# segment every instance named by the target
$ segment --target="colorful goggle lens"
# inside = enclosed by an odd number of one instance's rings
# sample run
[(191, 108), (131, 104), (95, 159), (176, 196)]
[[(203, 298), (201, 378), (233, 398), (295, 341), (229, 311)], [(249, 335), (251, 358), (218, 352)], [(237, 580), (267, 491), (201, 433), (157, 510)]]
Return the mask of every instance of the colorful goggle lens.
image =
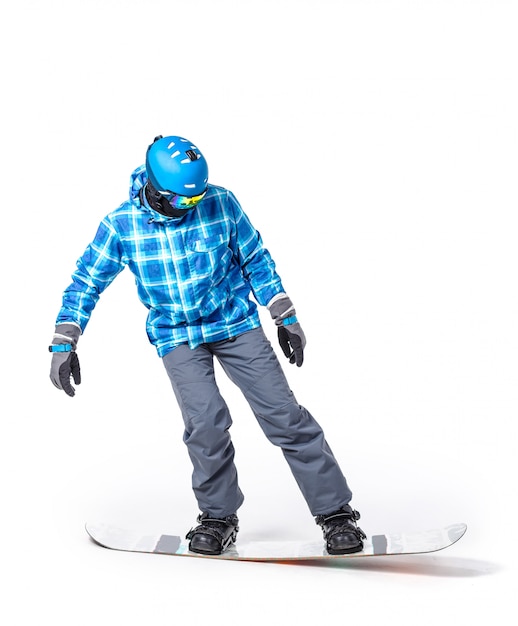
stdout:
[(205, 190), (204, 192), (198, 195), (190, 197), (177, 194), (173, 192), (167, 191), (158, 191), (168, 202), (173, 208), (178, 209), (187, 209), (192, 208), (198, 204), (204, 197), (208, 191)]

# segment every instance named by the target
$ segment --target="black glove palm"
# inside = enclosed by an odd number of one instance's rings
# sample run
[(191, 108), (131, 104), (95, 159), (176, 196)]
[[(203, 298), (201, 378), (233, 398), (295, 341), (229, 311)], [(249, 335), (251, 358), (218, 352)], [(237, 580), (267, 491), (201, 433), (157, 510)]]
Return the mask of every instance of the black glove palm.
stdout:
[(278, 335), (279, 343), (284, 354), (289, 360), (291, 364), (296, 364), (299, 368), (303, 362), (303, 353), (306, 343), (305, 335), (297, 319), (295, 309), (289, 297), (284, 294), (280, 294), (272, 300), (268, 306), (271, 315), (278, 327)]
[(294, 325), (284, 326), (278, 328), (278, 335), (279, 343), (284, 354), (288, 358), (291, 364), (295, 363), (299, 367), (302, 365), (303, 361), (304, 342), (302, 337), (294, 332), (290, 332), (290, 326), (301, 326), (298, 324), (292, 324)]
[(71, 377), (76, 385), (81, 384), (81, 377), (79, 360), (76, 351), (53, 354), (50, 379), (58, 389), (62, 389), (65, 393), (71, 397), (75, 395), (75, 390), (70, 381)]

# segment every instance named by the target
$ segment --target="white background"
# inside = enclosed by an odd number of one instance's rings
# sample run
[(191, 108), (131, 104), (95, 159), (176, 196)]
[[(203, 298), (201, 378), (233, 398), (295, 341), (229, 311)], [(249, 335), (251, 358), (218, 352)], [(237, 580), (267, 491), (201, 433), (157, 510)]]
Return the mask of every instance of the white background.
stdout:
[[(0, 612), (8, 624), (168, 624), (186, 619), (216, 625), (260, 619), (274, 624), (337, 621), (400, 624), (512, 623), (500, 613), (510, 593), (515, 558), (517, 370), (516, 220), (517, 192), (517, 5), (506, 1), (161, 0), (19, 1), (3, 9), (1, 46), (2, 296), (1, 489), (4, 586)], [(309, 338), (304, 367), (285, 369), (298, 399), (318, 418), (355, 494), (353, 500), (368, 534), (421, 529), (462, 521), (470, 526), (464, 539), (447, 551), (428, 556), (354, 561), (342, 567), (233, 563), (109, 552), (88, 541), (83, 522), (102, 521), (149, 531), (185, 533), (198, 513), (190, 488), (190, 466), (182, 440), (181, 419), (163, 367), (144, 334), (145, 313), (127, 271), (104, 294), (78, 347), (84, 382), (71, 400), (49, 383), (49, 345), (61, 297), (75, 263), (104, 215), (125, 200), (130, 172), (143, 162), (145, 149), (156, 134), (182, 134), (197, 143), (209, 161), (212, 182), (232, 189), (265, 239)], [(242, 539), (315, 539), (321, 537), (279, 451), (265, 440), (241, 397), (221, 375), (220, 385), (234, 416), (233, 434), (245, 503), (240, 511)], [(264, 316), (265, 330), (275, 342), (271, 320)]]

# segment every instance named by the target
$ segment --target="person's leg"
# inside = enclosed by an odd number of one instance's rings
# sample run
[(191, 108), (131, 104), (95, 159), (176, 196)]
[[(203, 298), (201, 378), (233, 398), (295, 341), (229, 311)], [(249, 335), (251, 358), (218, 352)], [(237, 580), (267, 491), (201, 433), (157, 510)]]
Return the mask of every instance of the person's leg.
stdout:
[(234, 341), (211, 344), (210, 348), (218, 359), (229, 378), (240, 388), (250, 405), (262, 429), (270, 442), (281, 448), (312, 514), (317, 516), (329, 513), (347, 505), (351, 499), (352, 495), (345, 478), (326, 440), (321, 427), (307, 409), (298, 404), (289, 386), (277, 357), (263, 331), (259, 328), (240, 335)]
[(226, 404), (220, 393), (215, 380), (213, 358), (210, 350), (204, 345), (192, 350), (183, 344), (163, 357), (164, 364), (182, 413), (185, 427), (184, 438), (193, 467), (192, 485), (200, 510), (214, 518), (223, 518), (235, 514), (243, 501), (243, 495), (238, 485), (237, 471), (234, 462), (234, 448), (228, 431), (232, 423), (231, 417)]

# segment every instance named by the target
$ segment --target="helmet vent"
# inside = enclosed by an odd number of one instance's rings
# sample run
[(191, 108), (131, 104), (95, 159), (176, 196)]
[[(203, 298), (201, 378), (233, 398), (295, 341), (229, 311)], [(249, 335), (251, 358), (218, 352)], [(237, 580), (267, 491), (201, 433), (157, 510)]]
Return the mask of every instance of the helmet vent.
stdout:
[(195, 161), (199, 158), (198, 157), (194, 151), (195, 150), (187, 150), (186, 153), (187, 157), (188, 156), (191, 161)]

